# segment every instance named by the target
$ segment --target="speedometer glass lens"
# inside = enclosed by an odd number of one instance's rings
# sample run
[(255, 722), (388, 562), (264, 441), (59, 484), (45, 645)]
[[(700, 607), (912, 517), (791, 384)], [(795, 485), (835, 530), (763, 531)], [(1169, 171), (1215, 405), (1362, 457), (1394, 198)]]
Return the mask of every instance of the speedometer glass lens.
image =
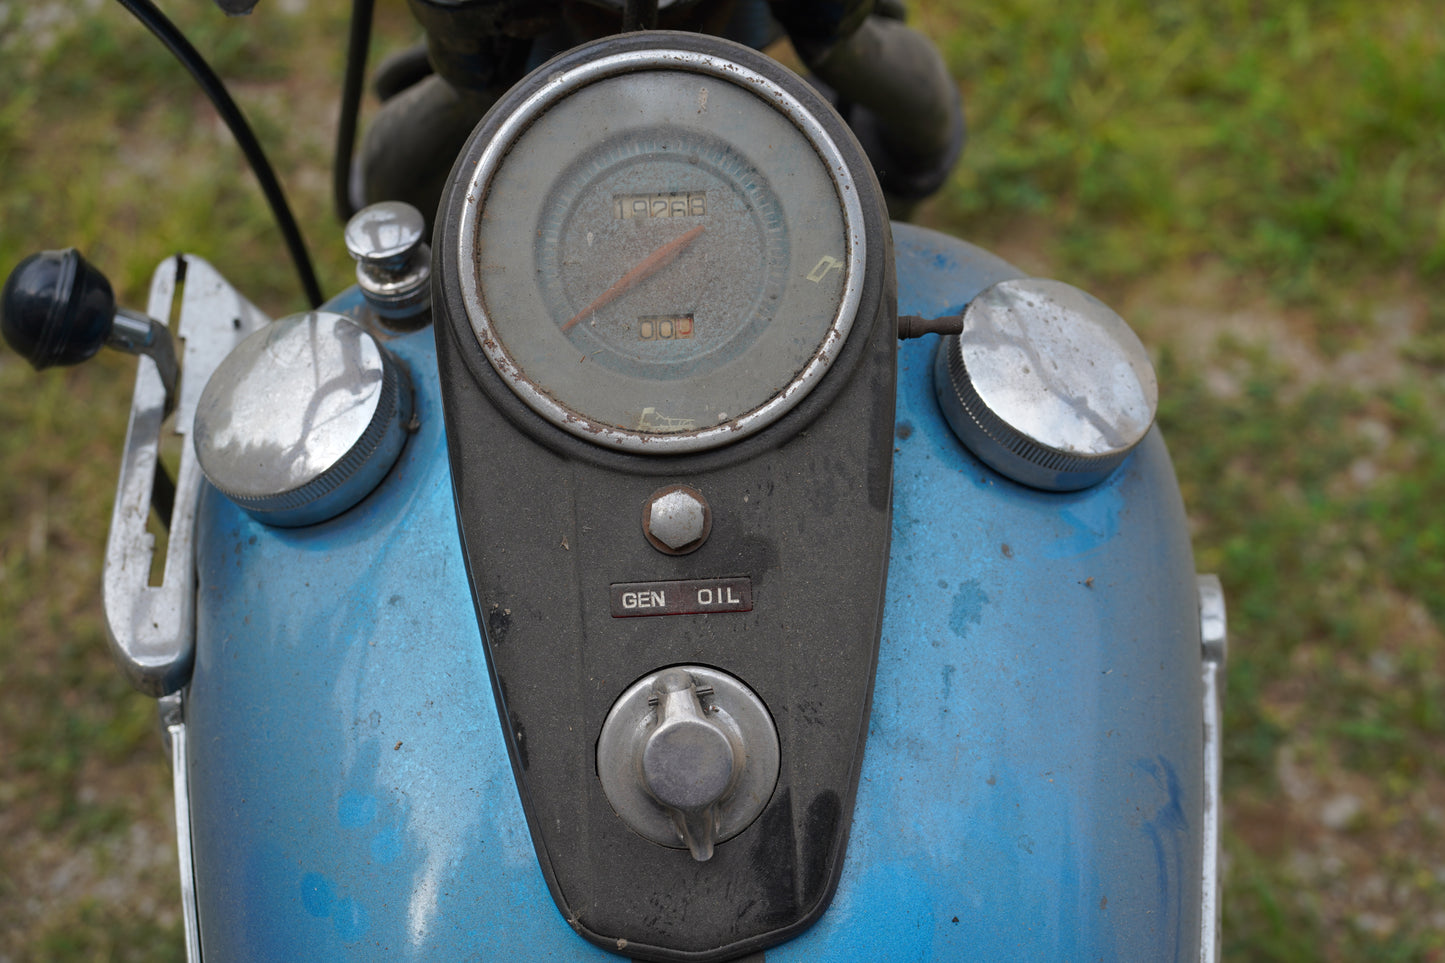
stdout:
[(463, 285), (469, 319), (493, 368), (531, 408), (567, 431), (612, 448), (663, 453), (705, 449), (753, 433), (783, 415), (815, 385), (836, 355), (856, 313), (864, 250), (857, 200), (846, 168), (826, 133), (793, 98), (747, 70), (697, 54), (653, 51), (647, 64), (595, 64), (572, 76), (561, 76), (523, 103), (484, 153), (470, 184), (469, 211), (461, 233), (461, 262), (475, 279)]

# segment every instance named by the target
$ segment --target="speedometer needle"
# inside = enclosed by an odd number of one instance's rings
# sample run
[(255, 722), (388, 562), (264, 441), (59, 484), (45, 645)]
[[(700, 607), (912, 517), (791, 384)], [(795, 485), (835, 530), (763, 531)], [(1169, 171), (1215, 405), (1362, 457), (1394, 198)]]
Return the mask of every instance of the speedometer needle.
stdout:
[(672, 262), (703, 233), (704, 225), (698, 225), (655, 250), (563, 325), (560, 330), (566, 331)]

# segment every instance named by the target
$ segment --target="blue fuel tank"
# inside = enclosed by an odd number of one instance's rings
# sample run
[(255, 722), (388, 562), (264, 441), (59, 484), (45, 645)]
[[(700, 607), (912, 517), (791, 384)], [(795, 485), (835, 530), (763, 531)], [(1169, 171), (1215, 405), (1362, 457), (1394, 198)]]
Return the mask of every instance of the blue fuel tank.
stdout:
[[(1205, 910), (1206, 790), (1199, 606), (1188, 528), (1170, 461), (1157, 427), (1107, 480), (1079, 492), (1042, 492), (1014, 483), (972, 457), (943, 418), (933, 392), (935, 336), (899, 344), (891, 545), (885, 615), (864, 760), (841, 881), (827, 911), (805, 932), (764, 952), (766, 960), (1199, 960)], [(309, 528), (267, 527), (208, 487), (199, 509), (197, 634), (193, 675), (186, 695), (192, 832), (202, 950), (207, 961), (320, 960), (617, 959), (576, 934), (554, 905), (534, 851), (499, 721), (454, 512), (431, 329), (389, 342), (413, 380), (418, 428), (382, 485), (349, 511)], [(984, 287), (1022, 273), (976, 246), (900, 223), (894, 231), (900, 314), (955, 315)], [(656, 910), (686, 923), (685, 893)], [(338, 312), (360, 309), (354, 289), (327, 306)]]

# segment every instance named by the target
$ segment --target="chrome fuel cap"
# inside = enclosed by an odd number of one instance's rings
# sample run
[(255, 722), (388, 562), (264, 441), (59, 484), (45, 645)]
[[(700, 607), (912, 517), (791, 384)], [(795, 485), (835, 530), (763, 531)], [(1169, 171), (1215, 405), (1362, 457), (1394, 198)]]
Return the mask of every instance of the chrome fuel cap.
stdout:
[(1036, 488), (1057, 491), (1079, 490), (1103, 480), (1147, 434), (1155, 419), (1158, 394), (1156, 375), (1142, 343), (1121, 317), (1097, 299), (1072, 286), (1053, 280), (1030, 278), (999, 282), (978, 295), (965, 310), (962, 333), (942, 340), (935, 362), (934, 385), (943, 413), (956, 434), (979, 459), (1011, 479)]
[(199, 464), (210, 483), (260, 521), (279, 526), (300, 526), (323, 521), (348, 509), (376, 487), (400, 454), (411, 418), (412, 392), (405, 370), (369, 333), (341, 315), (316, 310), (282, 319), (248, 337), (217, 367), (202, 393), (196, 410), (194, 438)]

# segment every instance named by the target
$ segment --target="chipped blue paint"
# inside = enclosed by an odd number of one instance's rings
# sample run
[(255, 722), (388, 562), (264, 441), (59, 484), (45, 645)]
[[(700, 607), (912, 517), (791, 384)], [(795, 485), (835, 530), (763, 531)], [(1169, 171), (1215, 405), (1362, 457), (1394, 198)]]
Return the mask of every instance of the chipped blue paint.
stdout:
[[(940, 960), (1170, 960), (1197, 953), (1201, 768), (1199, 652), (1192, 561), (1173, 475), (1157, 432), (1101, 486), (1078, 493), (1042, 493), (1019, 487), (972, 459), (941, 419), (931, 389), (933, 338), (900, 347), (892, 556), (873, 711), (849, 846), (837, 896), (818, 924), (788, 944), (767, 950), (767, 961)], [(338, 520), (289, 531), (262, 527), (211, 491), (201, 504), (197, 656), (188, 702), (198, 890), (206, 960), (616, 959), (576, 937), (554, 908), (535, 859), (501, 736), (453, 519), (430, 331), (392, 342), (416, 380), (421, 427), (382, 487)], [(982, 287), (1018, 273), (991, 254), (931, 232), (895, 227), (902, 312), (954, 314)], [(355, 308), (355, 294), (331, 307)]]
[(368, 825), (376, 816), (376, 801), (374, 796), (352, 791), (348, 791), (342, 794), (338, 803), (338, 824), (344, 828), (356, 828)]
[(1046, 550), (1054, 558), (1085, 554), (1094, 550), (1115, 536), (1119, 527), (1119, 515), (1125, 504), (1113, 479), (1106, 479), (1086, 504), (1059, 513), (1060, 520), (1072, 530), (1070, 534), (1051, 543)]
[(344, 897), (338, 901), (332, 914), (335, 930), (339, 939), (344, 943), (354, 943), (362, 939), (369, 931), (369, 915), (364, 905), (354, 898)]
[(379, 832), (370, 840), (369, 850), (373, 863), (384, 866), (393, 863), (401, 853), (401, 838), (397, 827), (389, 826)]
[(964, 579), (954, 592), (948, 626), (956, 637), (962, 639), (966, 637), (970, 626), (978, 624), (983, 619), (983, 609), (990, 599), (978, 579)]
[(305, 873), (300, 880), (301, 902), (306, 912), (315, 918), (324, 918), (330, 916), (335, 899), (335, 895), (330, 882), (319, 873)]
[[(1189, 837), (1188, 818), (1184, 810), (1182, 789), (1178, 774), (1167, 759), (1160, 757), (1139, 760), (1135, 764), (1136, 772), (1148, 777), (1155, 792), (1153, 800), (1145, 796), (1136, 811), (1141, 815), (1140, 828), (1154, 846), (1156, 877), (1166, 883), (1159, 887), (1158, 917), (1178, 929), (1186, 914), (1178, 899), (1180, 887), (1170, 884), (1170, 875), (1181, 862), (1180, 844)], [(1144, 815), (1152, 803), (1152, 814)]]

